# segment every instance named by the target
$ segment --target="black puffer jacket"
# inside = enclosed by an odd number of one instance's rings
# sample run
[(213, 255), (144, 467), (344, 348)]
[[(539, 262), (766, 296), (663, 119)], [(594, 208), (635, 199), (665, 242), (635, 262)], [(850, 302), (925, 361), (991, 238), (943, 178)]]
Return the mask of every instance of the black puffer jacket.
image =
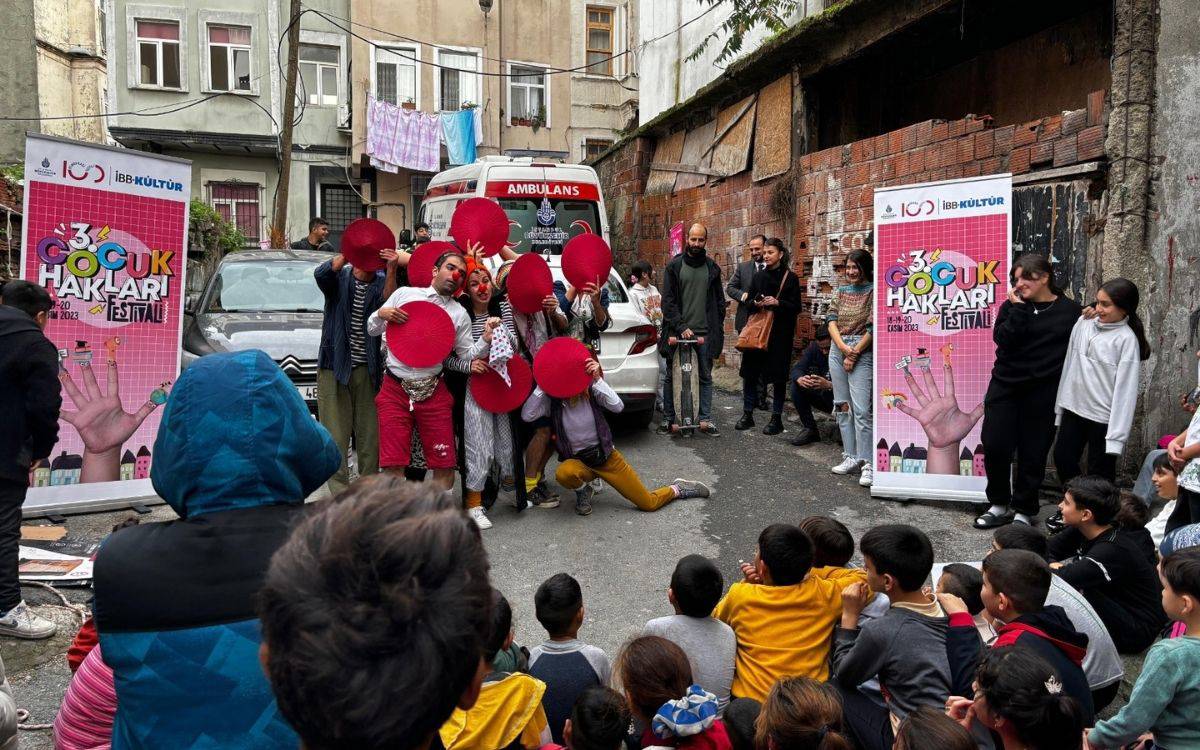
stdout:
[[(668, 262), (663, 273), (662, 298), (662, 308), (664, 317), (663, 334), (659, 343), (660, 352), (667, 353), (670, 348), (666, 340), (671, 336), (676, 336), (684, 330), (680, 287), (681, 269), (686, 253), (681, 253)], [(706, 337), (707, 349), (712, 359), (718, 358), (722, 353), (724, 342), (724, 321), (727, 303), (721, 282), (720, 266), (711, 258), (706, 256), (705, 260), (709, 275), (709, 283), (706, 299), (707, 332)]]
[(61, 387), (58, 377), (58, 361), (56, 349), (31, 317), (21, 310), (10, 306), (0, 305), (0, 412), (6, 420), (5, 428), (0, 431), (0, 480), (26, 484), (32, 461), (49, 457), (58, 437), (58, 417), (61, 404)]

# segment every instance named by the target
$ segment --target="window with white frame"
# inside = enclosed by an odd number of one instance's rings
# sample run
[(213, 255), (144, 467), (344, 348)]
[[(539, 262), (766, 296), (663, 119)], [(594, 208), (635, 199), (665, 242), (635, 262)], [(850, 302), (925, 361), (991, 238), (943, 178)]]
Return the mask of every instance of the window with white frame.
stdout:
[(209, 49), (209, 88), (214, 91), (251, 91), (251, 27), (226, 25), (209, 24), (207, 29)]
[(136, 23), (136, 35), (138, 70), (137, 85), (141, 86), (177, 89), (181, 87), (180, 62), (180, 25), (177, 21), (145, 20), (138, 19)]
[(438, 109), (442, 111), (459, 111), (464, 103), (479, 104), (479, 99), (478, 62), (478, 56), (473, 52), (437, 50), (437, 62), (441, 66), (438, 70), (439, 78), (439, 94)]
[(298, 49), (299, 69), (303, 90), (303, 101), (312, 106), (338, 106), (339, 73), (339, 48), (330, 46), (307, 44), (300, 44)]
[(410, 103), (419, 108), (417, 85), (417, 63), (418, 55), (415, 48), (387, 48), (375, 47), (375, 99), (396, 105)]
[(531, 125), (536, 122), (541, 126), (548, 126), (548, 111), (546, 95), (546, 69), (517, 64), (509, 64), (509, 121), (511, 125)]

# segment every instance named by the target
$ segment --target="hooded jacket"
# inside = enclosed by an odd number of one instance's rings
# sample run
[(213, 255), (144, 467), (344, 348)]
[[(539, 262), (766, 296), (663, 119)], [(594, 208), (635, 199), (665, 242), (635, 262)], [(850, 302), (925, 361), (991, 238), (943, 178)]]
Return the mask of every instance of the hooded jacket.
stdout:
[(27, 484), (32, 461), (49, 457), (58, 436), (61, 396), (56, 349), (31, 317), (23, 311), (12, 306), (0, 305), (0, 414), (4, 414), (5, 426), (0, 432), (0, 480)]
[[(1023, 614), (999, 628), (991, 648), (1016, 645), (1033, 650), (1049, 662), (1062, 681), (1064, 692), (1079, 701), (1086, 727), (1094, 722), (1094, 706), (1090, 688), (1082, 666), (1089, 642), (1088, 636), (1077, 631), (1062, 607), (1048, 604), (1039, 612)], [(954, 676), (953, 695), (969, 695), (977, 661), (979, 641), (973, 617), (968, 613), (951, 614), (947, 636), (947, 652)]]
[(95, 562), (95, 618), (106, 663), (113, 669), (118, 701), (112, 741), (113, 750), (132, 748), (294, 750), (300, 742), (279, 713), (259, 663), (260, 629), (254, 602), (271, 557), (303, 513), (303, 501), (338, 469), (342, 457), (328, 432), (311, 416), (292, 383), (263, 351), (250, 350), (202, 357), (179, 378), (167, 403), (154, 447), (153, 487), (181, 519), (122, 529), (105, 540)]

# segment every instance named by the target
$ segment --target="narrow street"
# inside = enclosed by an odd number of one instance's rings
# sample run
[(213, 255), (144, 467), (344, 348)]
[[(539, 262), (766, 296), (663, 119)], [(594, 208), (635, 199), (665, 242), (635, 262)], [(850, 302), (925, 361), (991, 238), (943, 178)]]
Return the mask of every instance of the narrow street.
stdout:
[[(786, 443), (797, 427), (788, 421), (783, 436), (762, 436), (763, 417), (756, 429), (739, 433), (732, 426), (740, 412), (740, 395), (719, 388), (714, 398), (714, 411), (723, 431), (721, 437), (668, 438), (646, 431), (618, 433), (616, 443), (649, 487), (681, 476), (702, 481), (713, 487), (713, 498), (676, 502), (653, 514), (640, 513), (608, 487), (595, 497), (593, 515), (581, 518), (574, 513), (570, 493), (560, 489), (563, 505), (553, 510), (530, 509), (520, 515), (502, 499), (490, 514), (495, 526), (484, 533), (496, 585), (512, 601), (519, 644), (534, 645), (545, 637), (533, 614), (533, 594), (540, 582), (560, 570), (577, 577), (583, 589), (587, 617), (581, 637), (612, 655), (651, 618), (671, 613), (665, 592), (676, 560), (693, 552), (715, 559), (729, 584), (736, 578), (739, 560), (752, 558), (759, 530), (773, 522), (795, 522), (809, 514), (830, 514), (845, 523), (857, 538), (871, 526), (886, 521), (910, 523), (927, 531), (940, 560), (978, 560), (990, 543), (987, 535), (971, 530), (972, 506), (911, 504), (872, 500), (854, 477), (838, 477), (828, 470), (839, 458), (838, 446), (827, 442), (796, 449)], [(60, 633), (48, 642), (4, 642), (4, 658), (18, 706), (30, 710), (30, 723), (51, 723), (70, 675), (64, 656), (77, 622), (65, 608), (42, 612), (60, 622)], [(70, 538), (100, 539), (131, 511), (68, 517)], [(22, 747), (35, 750), (51, 749), (50, 731), (22, 732)], [(50, 593), (26, 588), (27, 600), (39, 604), (56, 601)], [(158, 505), (143, 522), (173, 518), (168, 507)], [(66, 589), (69, 599), (86, 604), (91, 589)], [(728, 370), (715, 372), (719, 383), (733, 385)]]

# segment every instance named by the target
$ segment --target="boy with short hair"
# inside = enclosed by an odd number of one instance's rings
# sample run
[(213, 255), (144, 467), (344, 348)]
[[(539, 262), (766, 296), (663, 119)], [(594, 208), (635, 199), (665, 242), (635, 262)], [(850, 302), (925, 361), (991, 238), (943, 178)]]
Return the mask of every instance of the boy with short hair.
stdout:
[(1121, 507), (1121, 498), (1115, 486), (1103, 477), (1084, 475), (1070, 481), (1059, 507), (1068, 528), (1048, 539), (1049, 555), (1056, 573), (1083, 594), (1095, 609), (1120, 653), (1139, 653), (1150, 645), (1166, 622), (1161, 605), (1161, 586), (1156, 569), (1156, 552), (1146, 528), (1126, 528), (1116, 520)]
[[(921, 591), (933, 565), (933, 549), (928, 537), (918, 529), (905, 525), (882, 525), (869, 530), (859, 542), (866, 568), (866, 581), (854, 583), (843, 590), (841, 624), (834, 631), (832, 664), (836, 682), (842, 695), (846, 725), (863, 750), (886, 750), (892, 746), (896, 726), (909, 712), (921, 706), (942, 707), (950, 694), (951, 672), (946, 650), (947, 617), (939, 604)], [(859, 626), (858, 619), (873, 591), (886, 594), (892, 605), (882, 617)], [(877, 674), (888, 703), (886, 709), (857, 691), (858, 685)]]
[(728, 702), (734, 675), (737, 642), (733, 630), (725, 623), (710, 616), (723, 594), (723, 577), (715, 565), (705, 557), (693, 554), (680, 559), (671, 577), (668, 598), (676, 614), (649, 620), (643, 630), (643, 635), (657, 635), (673, 642), (685, 652), (691, 665), (694, 682), (718, 698), (718, 711), (723, 711)]
[(974, 626), (980, 638), (985, 644), (991, 642), (996, 636), (996, 632), (990, 619), (981, 597), (983, 578), (979, 569), (964, 563), (951, 563), (944, 566), (934, 588), (936, 594), (950, 594), (962, 600), (972, 618)]
[(736, 667), (730, 695), (736, 698), (751, 698), (762, 703), (774, 682), (784, 676), (807, 676), (822, 682), (828, 678), (829, 634), (841, 610), (840, 593), (848, 584), (865, 581), (865, 571), (842, 568), (813, 569), (813, 544), (801, 529), (791, 524), (773, 524), (760, 533), (753, 565), (743, 564), (746, 581), (734, 583), (715, 609), (713, 616), (731, 626), (737, 640)]
[[(1088, 646), (1082, 665), (1091, 691), (1094, 710), (1098, 713), (1115, 700), (1124, 672), (1124, 664), (1104, 623), (1085, 597), (1057, 574), (1052, 574), (1049, 592), (1045, 600), (1046, 606), (1057, 606), (1063, 609), (1075, 630), (1088, 637)], [(1027, 550), (1046, 560), (1048, 547), (1045, 535), (1036, 528), (1022, 524), (1011, 524), (995, 529), (992, 545), (993, 550)]]
[(528, 674), (547, 684), (542, 700), (554, 742), (561, 744), (563, 740), (563, 728), (575, 703), (584, 690), (594, 685), (607, 686), (611, 677), (611, 663), (603, 650), (578, 640), (578, 634), (585, 617), (581, 588), (576, 579), (565, 573), (558, 573), (543, 582), (535, 593), (535, 616), (548, 634), (550, 639), (530, 650)]
[(1121, 747), (1148, 731), (1153, 732), (1156, 745), (1166, 748), (1200, 747), (1200, 723), (1195, 718), (1200, 715), (1200, 548), (1190, 548), (1168, 554), (1160, 563), (1160, 576), (1163, 587), (1162, 607), (1170, 619), (1187, 624), (1183, 637), (1160, 640), (1150, 648), (1128, 703), (1111, 719), (1099, 722), (1088, 735), (1088, 741), (1093, 748)]
[[(1082, 666), (1089, 639), (1075, 629), (1062, 608), (1045, 604), (1053, 576), (1046, 561), (1033, 552), (1013, 549), (993, 552), (983, 560), (981, 599), (999, 629), (992, 648), (1017, 644), (1035, 651), (1052, 665), (1062, 681), (1066, 693), (1078, 700), (1085, 724), (1093, 723), (1094, 715), (1092, 696)], [(961, 647), (969, 655), (978, 653), (978, 641), (973, 637), (974, 623), (963, 601), (951, 595), (942, 595), (939, 599), (950, 616), (949, 648), (952, 662), (956, 662), (955, 653)], [(973, 669), (964, 674), (956, 669), (956, 684), (952, 688), (954, 695), (966, 695), (974, 675)]]

